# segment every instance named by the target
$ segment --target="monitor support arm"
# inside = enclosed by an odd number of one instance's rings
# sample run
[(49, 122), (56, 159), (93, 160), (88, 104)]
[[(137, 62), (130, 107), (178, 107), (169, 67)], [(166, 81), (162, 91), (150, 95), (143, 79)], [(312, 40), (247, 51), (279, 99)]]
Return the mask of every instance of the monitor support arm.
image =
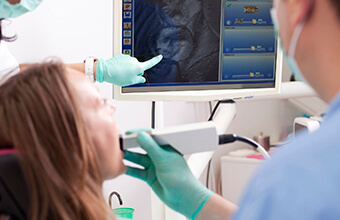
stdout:
[[(213, 111), (213, 117), (209, 119), (212, 120), (216, 125), (216, 127), (218, 135), (224, 134), (235, 117), (236, 113), (236, 105), (234, 101), (230, 100), (226, 100), (224, 101), (220, 101), (220, 104), (214, 109), (215, 113)], [(190, 155), (190, 156), (187, 161), (189, 167), (194, 175), (197, 179), (200, 177), (212, 156), (214, 152), (205, 152), (203, 153), (198, 153)]]

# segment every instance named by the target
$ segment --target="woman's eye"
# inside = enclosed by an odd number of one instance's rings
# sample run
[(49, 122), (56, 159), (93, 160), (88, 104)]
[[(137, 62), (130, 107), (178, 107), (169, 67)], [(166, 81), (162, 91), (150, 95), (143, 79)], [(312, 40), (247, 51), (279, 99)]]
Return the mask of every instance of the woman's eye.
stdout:
[(102, 99), (102, 105), (105, 106), (108, 104), (107, 99)]
[(109, 99), (102, 99), (100, 100), (101, 102), (101, 107), (105, 109), (109, 109), (115, 111), (116, 107), (114, 103)]

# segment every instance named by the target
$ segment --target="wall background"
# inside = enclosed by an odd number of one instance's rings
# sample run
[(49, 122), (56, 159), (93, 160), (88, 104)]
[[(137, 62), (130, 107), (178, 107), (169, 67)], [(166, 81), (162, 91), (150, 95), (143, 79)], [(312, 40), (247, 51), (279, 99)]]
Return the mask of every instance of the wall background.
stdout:
[[(65, 63), (82, 62), (88, 55), (106, 59), (112, 56), (113, 46), (112, 21), (114, 11), (112, 0), (45, 0), (35, 11), (13, 20), (6, 28), (7, 36), (14, 33), (18, 35), (17, 41), (9, 44), (9, 48), (20, 63), (41, 61), (48, 57), (60, 57)], [(294, 118), (301, 113), (285, 100), (279, 101), (250, 101), (237, 104), (237, 115), (228, 131), (250, 137), (258, 135), (261, 131), (270, 136), (272, 141), (278, 141), (281, 134), (286, 132), (292, 124)], [(107, 197), (111, 191), (118, 191), (122, 196), (125, 206), (135, 208), (135, 219), (140, 220), (151, 219), (150, 190), (147, 184), (124, 175), (112, 180), (105, 182), (103, 193)], [(210, 112), (209, 103), (169, 102), (164, 103), (165, 126), (204, 121), (208, 119)], [(121, 102), (115, 101), (117, 105), (116, 119), (122, 133), (130, 128), (150, 126), (150, 102)], [(98, 85), (104, 97), (111, 98), (112, 90), (111, 85), (104, 83)], [(217, 152), (214, 158), (219, 158), (226, 151), (222, 149)], [(289, 74), (285, 69), (284, 80), (289, 79)], [(212, 165), (218, 167), (219, 163), (218, 159)], [(113, 206), (117, 207), (118, 203), (114, 201)], [(239, 147), (239, 145), (234, 145), (230, 147)]]

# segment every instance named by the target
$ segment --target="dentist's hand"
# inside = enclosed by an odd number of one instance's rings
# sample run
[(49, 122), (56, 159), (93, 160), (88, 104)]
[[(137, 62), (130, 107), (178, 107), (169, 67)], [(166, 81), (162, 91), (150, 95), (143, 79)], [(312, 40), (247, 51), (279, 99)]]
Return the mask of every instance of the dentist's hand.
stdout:
[(161, 200), (171, 208), (183, 214), (190, 219), (194, 219), (207, 201), (213, 193), (213, 192), (209, 190), (196, 179), (191, 172), (184, 158), (169, 146), (161, 147), (155, 142), (151, 136), (144, 132), (140, 132), (138, 135), (138, 140), (141, 146), (147, 153), (146, 155), (125, 151), (124, 159), (128, 160), (136, 164), (141, 165), (145, 169), (140, 169), (131, 167), (127, 167), (127, 171), (126, 174), (143, 180), (149, 184)]
[(144, 83), (146, 80), (143, 76), (145, 70), (150, 69), (161, 61), (163, 57), (162, 55), (157, 56), (149, 60), (144, 62), (140, 62), (135, 58), (128, 55), (120, 54), (106, 60), (100, 59), (97, 64), (96, 71), (96, 80), (100, 82), (106, 81), (107, 82), (112, 83), (116, 85), (122, 86), (126, 86), (140, 83)]

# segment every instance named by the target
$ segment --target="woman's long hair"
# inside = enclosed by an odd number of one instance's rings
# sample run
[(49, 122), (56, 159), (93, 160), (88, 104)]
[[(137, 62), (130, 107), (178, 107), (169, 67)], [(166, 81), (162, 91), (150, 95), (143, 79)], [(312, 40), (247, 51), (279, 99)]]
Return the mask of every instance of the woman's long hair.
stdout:
[(64, 66), (60, 63), (45, 63), (34, 65), (10, 79), (0, 87), (0, 145), (12, 146), (19, 151), (23, 173), (28, 184), (30, 193), (31, 207), (29, 214), (29, 219), (90, 219), (88, 220), (114, 218), (102, 195), (102, 179), (96, 152), (92, 143), (88, 136), (80, 110), (77, 104), (73, 90), (66, 76)]

